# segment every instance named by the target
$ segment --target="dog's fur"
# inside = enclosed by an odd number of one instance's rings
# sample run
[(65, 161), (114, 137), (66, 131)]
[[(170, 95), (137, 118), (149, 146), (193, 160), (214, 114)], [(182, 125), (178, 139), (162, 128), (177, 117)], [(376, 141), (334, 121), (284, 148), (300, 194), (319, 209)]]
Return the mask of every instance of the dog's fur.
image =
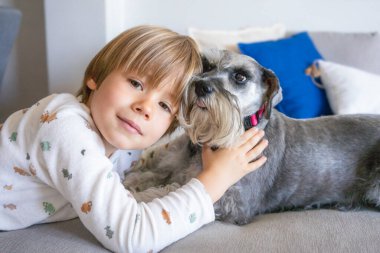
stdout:
[[(227, 51), (212, 51), (205, 55), (204, 73), (194, 78), (185, 95), (180, 113), (186, 133), (169, 143), (146, 153), (134, 169), (128, 173), (125, 182), (126, 187), (134, 192), (143, 190), (135, 196), (145, 201), (162, 195), (195, 177), (201, 171), (201, 145), (206, 143), (211, 146), (224, 147), (232, 144), (244, 130), (243, 123), (244, 117), (254, 114), (265, 104), (265, 110), (257, 127), (265, 130), (269, 145), (263, 154), (269, 158), (263, 167), (247, 175), (229, 189), (215, 205), (216, 218), (238, 224), (244, 224), (251, 221), (256, 214), (298, 208), (333, 207), (345, 210), (365, 206), (380, 208), (380, 115), (346, 115), (321, 117), (307, 120), (298, 120), (287, 117), (272, 107), (281, 101), (282, 95), (278, 80), (273, 72), (264, 68), (251, 58)], [(165, 188), (148, 188), (175, 183)]]

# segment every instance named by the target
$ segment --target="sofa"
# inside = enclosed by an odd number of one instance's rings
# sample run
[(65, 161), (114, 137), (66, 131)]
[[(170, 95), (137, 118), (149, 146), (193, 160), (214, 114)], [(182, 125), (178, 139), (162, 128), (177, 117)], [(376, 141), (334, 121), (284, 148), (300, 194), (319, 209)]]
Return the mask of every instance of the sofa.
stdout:
[(1, 36), (0, 37), (0, 89), (1, 91), (2, 82), (10, 54), (12, 49), (19, 30), (21, 19), (21, 12), (16, 9), (8, 7), (0, 7), (0, 32)]
[[(380, 252), (380, 211), (371, 209), (347, 211), (345, 212), (327, 209), (314, 209), (282, 212), (259, 215), (250, 224), (239, 226), (218, 221), (208, 224), (184, 238), (163, 249), (163, 253), (186, 252), (287, 252)], [(57, 253), (92, 252), (108, 252), (86, 229), (81, 223), (79, 219), (73, 219), (68, 221), (36, 225), (21, 230), (5, 232), (0, 232), (0, 253), (19, 252), (53, 252)], [(375, 33), (309, 32), (310, 37), (318, 51), (326, 61), (335, 63), (356, 71), (367, 74), (375, 81), (380, 73), (380, 35)], [(333, 105), (335, 97), (327, 94), (327, 101)], [(339, 113), (332, 105), (330, 114)], [(376, 113), (380, 113), (380, 109), (374, 109)], [(313, 81), (319, 76), (312, 76)], [(363, 103), (362, 99), (356, 103)], [(341, 75), (346, 75), (341, 70)], [(344, 88), (349, 85), (343, 84)], [(380, 83), (376, 89), (380, 88)]]

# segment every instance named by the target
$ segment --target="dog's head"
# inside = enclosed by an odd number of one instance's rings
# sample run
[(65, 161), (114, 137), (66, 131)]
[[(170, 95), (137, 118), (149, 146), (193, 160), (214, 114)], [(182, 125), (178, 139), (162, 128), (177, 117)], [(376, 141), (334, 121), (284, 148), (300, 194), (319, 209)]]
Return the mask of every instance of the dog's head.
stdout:
[(193, 78), (184, 95), (180, 109), (179, 117), (181, 124), (189, 136), (193, 143), (201, 144), (206, 144), (210, 146), (225, 147), (230, 146), (242, 134), (244, 130), (254, 126), (260, 128), (264, 128), (269, 119), (273, 107), (281, 101), (282, 95), (278, 79), (272, 71), (264, 68), (253, 59), (247, 56), (223, 50), (211, 50), (203, 53), (203, 73)]

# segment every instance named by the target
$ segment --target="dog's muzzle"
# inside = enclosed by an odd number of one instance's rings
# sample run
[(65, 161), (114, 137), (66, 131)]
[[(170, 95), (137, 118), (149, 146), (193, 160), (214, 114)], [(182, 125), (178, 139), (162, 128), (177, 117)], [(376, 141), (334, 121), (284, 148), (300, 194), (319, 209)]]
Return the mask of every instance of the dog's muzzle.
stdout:
[(212, 93), (213, 92), (213, 88), (206, 82), (202, 80), (199, 80), (195, 82), (195, 92), (198, 97), (204, 97)]
[[(199, 80), (194, 82), (195, 89), (195, 93), (198, 97), (196, 102), (198, 106), (202, 109), (206, 109), (207, 108), (205, 104), (203, 99), (214, 92), (214, 90), (212, 86), (205, 81), (203, 80)], [(264, 103), (259, 110), (255, 113), (249, 116), (244, 117), (243, 122), (245, 130), (247, 130), (258, 125), (265, 111), (267, 103)]]

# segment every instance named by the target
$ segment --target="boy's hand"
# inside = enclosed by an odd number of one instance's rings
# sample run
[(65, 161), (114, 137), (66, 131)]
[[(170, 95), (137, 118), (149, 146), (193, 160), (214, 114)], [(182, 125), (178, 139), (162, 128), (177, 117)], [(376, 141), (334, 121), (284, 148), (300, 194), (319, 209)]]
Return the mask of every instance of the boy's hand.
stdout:
[(264, 131), (251, 128), (245, 132), (234, 146), (228, 148), (224, 148), (213, 151), (208, 147), (204, 147), (202, 151), (203, 171), (198, 175), (198, 179), (203, 183), (207, 191), (210, 195), (214, 203), (222, 196), (227, 189), (247, 174), (261, 167), (266, 161), (266, 156), (260, 156), (269, 143), (264, 137)]

